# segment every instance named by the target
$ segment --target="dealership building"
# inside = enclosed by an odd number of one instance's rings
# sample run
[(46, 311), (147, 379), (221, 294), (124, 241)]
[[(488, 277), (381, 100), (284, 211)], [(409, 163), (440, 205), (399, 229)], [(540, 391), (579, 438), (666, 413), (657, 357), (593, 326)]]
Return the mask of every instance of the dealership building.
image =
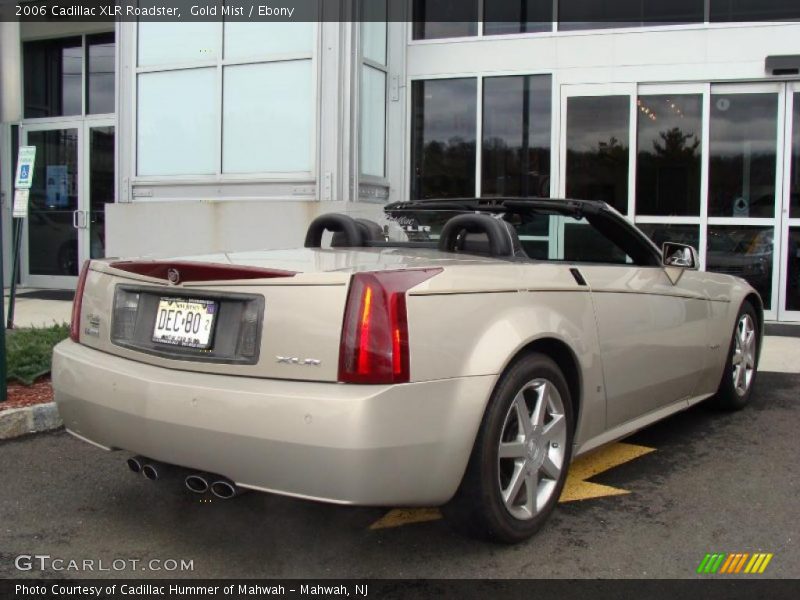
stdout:
[(22, 232), (20, 283), (32, 287), (74, 288), (82, 260), (106, 256), (163, 256), (301, 245), (309, 220), (328, 210), (375, 216), (386, 202), (429, 197), (551, 196), (603, 200), (631, 218), (658, 244), (670, 239), (698, 247), (702, 268), (744, 276), (761, 292), (769, 321), (800, 322), (800, 21), (797, 0), (412, 0), (408, 20), (379, 19), (386, 9), (376, 0), (368, 2), (369, 20), (358, 21), (349, 2), (337, 2), (342, 21), (289, 21), (79, 22), (63, 20), (0, 23), (0, 179), (6, 283), (11, 245), (11, 209), (17, 146), (37, 147), (29, 210)]

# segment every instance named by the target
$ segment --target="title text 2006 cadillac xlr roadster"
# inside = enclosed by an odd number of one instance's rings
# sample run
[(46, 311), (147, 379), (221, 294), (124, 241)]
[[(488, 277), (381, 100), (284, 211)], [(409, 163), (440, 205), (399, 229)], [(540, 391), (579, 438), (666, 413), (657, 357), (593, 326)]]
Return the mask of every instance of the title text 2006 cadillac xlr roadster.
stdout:
[(326, 213), (311, 223), (303, 249), (242, 252), (168, 260), (94, 260), (83, 267), (74, 304), (71, 338), (55, 348), (53, 375), (56, 400), (68, 431), (102, 448), (132, 451), (129, 467), (155, 479), (165, 464), (185, 468), (187, 488), (228, 498), (244, 488), (344, 504), (401, 506), (442, 505), (445, 515), (461, 528), (491, 539), (513, 543), (531, 536), (555, 507), (572, 458), (708, 398), (724, 409), (739, 409), (748, 402), (756, 374), (763, 321), (761, 299), (744, 280), (697, 270), (697, 253), (688, 246), (666, 243), (662, 252), (612, 208), (600, 202), (534, 199), (415, 200), (386, 206), (383, 223)]

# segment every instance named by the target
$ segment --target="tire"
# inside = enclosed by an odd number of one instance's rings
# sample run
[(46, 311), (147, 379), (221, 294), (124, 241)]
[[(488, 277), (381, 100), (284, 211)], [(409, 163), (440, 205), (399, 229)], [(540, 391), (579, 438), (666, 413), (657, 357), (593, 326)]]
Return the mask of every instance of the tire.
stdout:
[[(459, 530), (473, 537), (511, 544), (526, 540), (540, 528), (553, 510), (561, 494), (570, 462), (574, 427), (572, 401), (565, 378), (556, 363), (544, 354), (532, 353), (517, 359), (501, 378), (491, 396), (463, 479), (455, 496), (442, 510), (447, 520)], [(529, 418), (530, 428), (525, 429), (522, 409)]]
[(749, 401), (756, 378), (760, 339), (759, 324), (755, 308), (746, 300), (742, 305), (737, 315), (725, 366), (718, 390), (712, 401), (712, 405), (719, 409), (730, 411), (740, 410), (746, 406)]

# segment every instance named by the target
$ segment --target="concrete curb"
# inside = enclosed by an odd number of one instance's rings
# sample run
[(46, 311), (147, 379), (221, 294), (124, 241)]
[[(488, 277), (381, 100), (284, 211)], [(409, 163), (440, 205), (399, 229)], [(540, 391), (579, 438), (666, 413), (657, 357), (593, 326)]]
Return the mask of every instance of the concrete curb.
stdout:
[(55, 403), (51, 402), (31, 406), (0, 411), (0, 440), (11, 439), (32, 433), (48, 431), (62, 427), (63, 423)]

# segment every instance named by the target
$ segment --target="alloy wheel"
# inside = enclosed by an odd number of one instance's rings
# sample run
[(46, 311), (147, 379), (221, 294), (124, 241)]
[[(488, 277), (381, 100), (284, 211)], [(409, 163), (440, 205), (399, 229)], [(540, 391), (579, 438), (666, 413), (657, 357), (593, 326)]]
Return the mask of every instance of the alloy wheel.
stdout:
[(545, 378), (537, 378), (524, 385), (516, 395), (509, 408), (504, 421), (498, 449), (498, 484), (502, 500), (511, 515), (520, 520), (530, 520), (547, 505), (555, 491), (565, 465), (567, 426), (562, 398), (556, 386)]
[(734, 336), (734, 352), (732, 358), (732, 375), (734, 388), (738, 396), (742, 397), (746, 394), (750, 387), (755, 369), (756, 345), (756, 333), (754, 324), (751, 316), (746, 313), (740, 316)]

